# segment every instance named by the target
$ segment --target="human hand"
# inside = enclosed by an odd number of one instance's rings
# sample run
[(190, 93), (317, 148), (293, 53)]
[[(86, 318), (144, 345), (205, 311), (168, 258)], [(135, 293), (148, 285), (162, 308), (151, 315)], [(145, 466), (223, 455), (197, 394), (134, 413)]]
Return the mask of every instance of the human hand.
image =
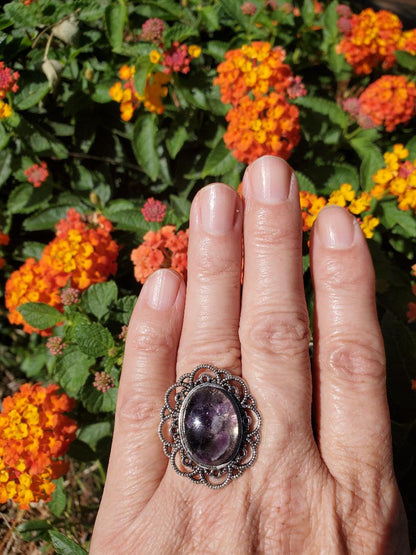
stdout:
[[(297, 183), (291, 168), (280, 159), (265, 156), (248, 166), (243, 183), (244, 206), (236, 192), (224, 184), (208, 185), (197, 194), (191, 209), (187, 284), (172, 270), (159, 270), (146, 280), (130, 322), (117, 406), (115, 430), (106, 484), (91, 544), (91, 554), (250, 553), (319, 554), (354, 553), (409, 553), (405, 515), (393, 471), (389, 413), (386, 399), (384, 350), (375, 308), (373, 268), (366, 241), (355, 219), (342, 208), (331, 206), (320, 211), (311, 239), (311, 258), (315, 295), (314, 342), (314, 367), (311, 373), (309, 359), (309, 325), (303, 285), (301, 249), (301, 221)], [(221, 490), (212, 490), (177, 475), (169, 465), (157, 433), (164, 396), (169, 386), (200, 363), (211, 364), (245, 378), (263, 418), (257, 462), (242, 475)], [(241, 250), (244, 226), (244, 283), (241, 297)]]

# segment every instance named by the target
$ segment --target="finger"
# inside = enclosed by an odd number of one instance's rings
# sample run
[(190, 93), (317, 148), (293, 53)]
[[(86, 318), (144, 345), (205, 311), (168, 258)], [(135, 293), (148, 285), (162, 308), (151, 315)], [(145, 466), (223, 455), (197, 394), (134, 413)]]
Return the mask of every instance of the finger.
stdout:
[(185, 288), (182, 278), (173, 270), (159, 270), (148, 278), (142, 290), (129, 323), (125, 354), (118, 395), (113, 441), (105, 488), (95, 529), (114, 530), (115, 521), (127, 523), (135, 517), (154, 492), (166, 470), (167, 462), (157, 432), (164, 395), (169, 386), (175, 381), (175, 367), (177, 348), (182, 323), (185, 293)]
[(321, 211), (314, 227), (311, 247), (313, 279), (315, 291), (315, 378), (314, 382), (318, 439), (321, 454), (330, 471), (338, 480), (367, 478), (364, 470), (366, 464), (373, 469), (387, 467), (391, 473), (391, 450), (390, 425), (385, 386), (385, 363), (382, 337), (378, 323), (375, 303), (374, 274), (371, 258), (364, 237), (356, 220), (343, 208), (332, 206)]
[(182, 335), (178, 355), (178, 375), (191, 371), (195, 366), (201, 363), (209, 364), (240, 374), (240, 349), (238, 332), (240, 305), (242, 222), (242, 203), (237, 193), (229, 186), (217, 183), (203, 188), (194, 199), (191, 210), (189, 235), (187, 296)]
[[(304, 296), (301, 249), (301, 219), (297, 181), (291, 167), (281, 159), (266, 155), (250, 165), (244, 177), (243, 192), (245, 203), (244, 238), (245, 257), (242, 308), (240, 333), (243, 365), (243, 375), (251, 385), (265, 416), (263, 436), (281, 440), (282, 444), (287, 444), (288, 434), (293, 439), (298, 439), (298, 434), (311, 436), (311, 379), (308, 353), (309, 335), (308, 315)], [(265, 429), (269, 425), (275, 429), (269, 432)], [(276, 446), (274, 442), (271, 448), (276, 451)]]

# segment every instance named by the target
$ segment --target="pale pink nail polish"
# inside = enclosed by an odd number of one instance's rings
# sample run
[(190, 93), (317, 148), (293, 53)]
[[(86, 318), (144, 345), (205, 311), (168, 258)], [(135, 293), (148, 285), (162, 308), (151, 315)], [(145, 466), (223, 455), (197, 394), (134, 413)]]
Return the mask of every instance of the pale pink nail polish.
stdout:
[(346, 249), (351, 247), (353, 243), (357, 224), (353, 216), (344, 209), (336, 206), (328, 206), (320, 212), (316, 222), (319, 239), (326, 247), (334, 249)]
[(156, 310), (166, 310), (172, 307), (175, 303), (181, 282), (181, 277), (172, 270), (162, 269), (152, 274), (146, 281), (143, 287), (142, 294), (150, 307)]
[(201, 223), (203, 230), (209, 233), (221, 235), (230, 232), (234, 226), (238, 199), (235, 191), (226, 185), (222, 184), (213, 184), (201, 190), (198, 195), (198, 204), (200, 209)]

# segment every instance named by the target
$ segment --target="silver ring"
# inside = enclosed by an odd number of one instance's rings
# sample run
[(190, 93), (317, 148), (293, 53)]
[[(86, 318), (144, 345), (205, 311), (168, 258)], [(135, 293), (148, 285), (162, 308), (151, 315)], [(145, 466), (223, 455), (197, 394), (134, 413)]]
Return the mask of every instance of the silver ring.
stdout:
[(185, 374), (167, 390), (158, 432), (163, 445), (164, 451), (176, 473), (189, 479), (196, 483), (205, 485), (213, 489), (222, 488), (238, 477), (255, 462), (260, 436), (261, 417), (253, 397), (249, 392), (248, 386), (242, 378), (208, 364), (200, 364), (190, 373)]

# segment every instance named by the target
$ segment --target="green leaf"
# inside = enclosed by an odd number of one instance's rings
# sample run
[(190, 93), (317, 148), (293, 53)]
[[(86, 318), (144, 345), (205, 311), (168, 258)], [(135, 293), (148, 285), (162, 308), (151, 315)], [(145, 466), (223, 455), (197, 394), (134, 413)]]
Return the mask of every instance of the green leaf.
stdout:
[(133, 132), (132, 145), (135, 157), (145, 173), (149, 176), (152, 181), (156, 180), (160, 171), (160, 162), (156, 147), (157, 119), (154, 114), (148, 115), (146, 114), (137, 119), (134, 125)]
[(109, 213), (104, 209), (104, 213), (112, 222), (117, 224), (117, 229), (136, 232), (142, 235), (151, 229), (153, 229), (155, 226), (148, 222), (144, 219), (143, 215), (139, 209), (128, 209)]
[(112, 388), (104, 393), (96, 389), (92, 384), (94, 378), (91, 376), (81, 392), (81, 400), (87, 410), (94, 414), (101, 412), (114, 412), (115, 410), (117, 398), (118, 388)]
[(24, 372), (27, 377), (34, 377), (40, 375), (44, 370), (46, 366), (47, 362), (47, 353), (46, 349), (42, 346), (40, 350), (33, 353), (27, 354), (20, 366), (21, 370)]
[(241, 10), (241, 0), (220, 0), (219, 3), (224, 11), (226, 13), (233, 19), (237, 22), (245, 29), (247, 24), (246, 19), (243, 14)]
[(169, 200), (172, 207), (174, 211), (176, 218), (176, 226), (179, 227), (186, 222), (189, 221), (189, 217), (191, 205), (190, 201), (183, 197), (180, 197), (176, 195), (170, 195)]
[(337, 103), (323, 98), (311, 96), (307, 96), (303, 97), (299, 97), (293, 101), (296, 105), (309, 109), (317, 113), (328, 116), (329, 120), (343, 129), (346, 129), (349, 123), (349, 119), (348, 116)]
[(143, 95), (145, 88), (148, 74), (152, 65), (148, 54), (140, 57), (135, 65), (134, 84), (136, 90), (139, 95)]
[(204, 6), (200, 12), (201, 22), (210, 32), (218, 30), (220, 27), (218, 15), (218, 10), (216, 6)]
[(80, 461), (85, 462), (89, 462), (97, 459), (97, 456), (93, 449), (86, 443), (78, 438), (72, 442), (68, 451), (69, 457), (74, 458)]
[(81, 351), (86, 354), (93, 357), (105, 356), (114, 345), (114, 341), (109, 331), (99, 323), (82, 320), (74, 324), (74, 328), (72, 331), (72, 335), (78, 346)]
[(127, 9), (123, 0), (119, 0), (117, 3), (113, 3), (106, 8), (105, 13), (105, 19), (107, 35), (113, 50), (120, 50), (123, 40), (124, 27), (127, 19)]
[(24, 220), (23, 227), (28, 231), (37, 231), (42, 230), (53, 229), (57, 222), (65, 217), (67, 212), (69, 208), (72, 208), (72, 205), (66, 205), (62, 206), (56, 206), (42, 210), (42, 211)]
[(301, 191), (307, 191), (311, 193), (316, 193), (316, 188), (312, 181), (305, 175), (302, 173), (298, 171), (296, 171), (296, 175), (298, 182), (300, 192)]
[(413, 73), (416, 72), (416, 56), (404, 51), (396, 51), (395, 56), (396, 54), (396, 59), (399, 65)]
[(55, 530), (50, 530), (49, 535), (57, 555), (88, 555), (86, 550), (85, 550), (78, 544), (63, 534)]
[(0, 122), (0, 151), (4, 149), (7, 145), (10, 139), (10, 135), (9, 134), (6, 130), (4, 126)]
[(94, 362), (94, 358), (90, 357), (79, 349), (77, 345), (70, 345), (65, 348), (62, 355), (57, 358), (56, 365), (54, 372), (54, 379), (60, 384), (67, 394), (78, 399), (79, 391), (84, 385), (88, 377), (90, 368)]
[(182, 42), (193, 36), (198, 36), (199, 34), (198, 30), (191, 26), (180, 23), (176, 23), (164, 33), (164, 38), (167, 44), (171, 43), (175, 41)]
[(81, 429), (78, 436), (78, 439), (87, 444), (93, 449), (95, 449), (97, 444), (101, 439), (105, 437), (112, 436), (113, 430), (111, 423), (108, 421), (104, 421), (102, 422), (98, 422), (84, 426)]
[(331, 171), (331, 175), (325, 184), (325, 188), (332, 190), (339, 188), (340, 185), (344, 183), (348, 183), (352, 185), (353, 189), (357, 191), (359, 187), (360, 181), (360, 177), (355, 167), (349, 164), (345, 163), (335, 163), (328, 166)]
[(416, 136), (415, 136), (410, 139), (406, 145), (407, 150), (408, 148), (409, 154), (409, 158), (410, 160), (414, 160), (416, 157)]
[(8, 149), (0, 152), (0, 188), (7, 180), (12, 172), (11, 161), (12, 163), (12, 152)]
[[(16, 95), (14, 97), (14, 106), (19, 110), (26, 110), (38, 104), (45, 96), (49, 92), (50, 88), (49, 84), (46, 79), (39, 82), (39, 72), (31, 72), (36, 81), (28, 80), (26, 86), (20, 88)], [(25, 75), (27, 79), (29, 78)]]
[(33, 327), (42, 330), (53, 327), (64, 320), (64, 315), (55, 308), (44, 303), (28, 302), (18, 307), (17, 309), (22, 315), (26, 322)]
[(115, 306), (115, 311), (114, 315), (116, 319), (126, 325), (128, 325), (132, 313), (135, 305), (137, 301), (137, 295), (130, 295), (121, 298), (117, 302)]
[(50, 522), (43, 520), (30, 520), (17, 525), (15, 529), (17, 534), (17, 535), (25, 541), (29, 542), (33, 542), (44, 538), (51, 526)]
[(52, 492), (52, 497), (48, 504), (48, 507), (51, 511), (56, 517), (60, 517), (65, 509), (67, 500), (64, 488), (63, 479), (61, 476), (60, 478), (54, 481), (56, 487), (53, 493)]
[(307, 26), (311, 26), (313, 24), (315, 17), (315, 5), (313, 1), (314, 0), (304, 0), (303, 6), (302, 6), (301, 10), (301, 14), (303, 18), (305, 23)]
[(360, 157), (362, 161), (360, 168), (360, 175), (362, 187), (365, 191), (368, 191), (375, 185), (372, 178), (378, 169), (384, 166), (384, 159), (380, 150), (376, 145), (365, 138), (355, 138), (351, 140), (351, 145)]
[(402, 228), (401, 232), (412, 238), (416, 237), (416, 219), (411, 211), (404, 211), (399, 209), (395, 200), (393, 201), (380, 202), (383, 213), (383, 222), (387, 228), (391, 229), (397, 225)]
[(205, 178), (208, 176), (213, 176), (215, 177), (220, 176), (233, 169), (237, 163), (236, 159), (228, 149), (222, 139), (215, 148), (208, 155), (201, 173), (201, 177)]
[(14, 214), (23, 213), (23, 214), (32, 212), (44, 205), (51, 197), (51, 188), (48, 184), (44, 184), (40, 187), (34, 188), (32, 184), (27, 183), (23, 183), (18, 186), (10, 193), (7, 204), (7, 209), (10, 214)]
[(166, 140), (166, 144), (169, 154), (172, 159), (175, 159), (177, 155), (185, 143), (188, 136), (188, 133), (185, 126), (177, 125), (176, 121), (175, 124), (171, 125), (168, 136)]
[(108, 313), (111, 304), (117, 300), (118, 291), (116, 283), (112, 280), (107, 282), (94, 284), (85, 291), (83, 295), (82, 300), (87, 310), (93, 314), (99, 319)]

